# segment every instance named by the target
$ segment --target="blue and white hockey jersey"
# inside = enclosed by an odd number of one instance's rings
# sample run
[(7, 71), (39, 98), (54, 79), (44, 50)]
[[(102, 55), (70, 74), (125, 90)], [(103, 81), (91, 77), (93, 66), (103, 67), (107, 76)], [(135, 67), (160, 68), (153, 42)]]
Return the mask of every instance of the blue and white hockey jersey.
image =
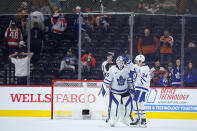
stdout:
[(105, 77), (104, 81), (103, 85), (104, 84), (108, 87), (110, 87), (110, 91), (113, 93), (117, 94), (121, 94), (125, 93), (130, 90), (129, 85), (132, 84), (131, 78), (129, 76), (130, 69), (129, 71), (128, 68), (124, 68), (121, 70), (119, 70), (117, 66), (112, 66), (109, 70)]
[(134, 72), (135, 70), (135, 72), (133, 76), (135, 88), (137, 89), (138, 88), (143, 90), (147, 92), (149, 91), (150, 83), (151, 79), (150, 74), (151, 74), (150, 72), (150, 68), (146, 65), (141, 67), (136, 65), (135, 66)]

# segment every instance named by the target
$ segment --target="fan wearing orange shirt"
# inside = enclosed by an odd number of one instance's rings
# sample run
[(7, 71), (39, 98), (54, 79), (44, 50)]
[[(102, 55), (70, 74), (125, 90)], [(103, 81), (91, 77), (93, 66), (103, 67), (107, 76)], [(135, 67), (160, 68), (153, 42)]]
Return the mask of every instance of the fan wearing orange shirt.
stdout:
[(156, 52), (158, 47), (159, 47), (159, 40), (156, 36), (152, 35), (149, 29), (147, 27), (144, 31), (144, 35), (140, 37), (139, 38), (137, 44), (137, 49), (139, 54), (141, 54), (145, 55), (145, 57), (147, 61), (148, 62), (155, 61)]
[(93, 57), (91, 52), (87, 52), (89, 53), (83, 55), (81, 59), (82, 65), (82, 71), (86, 79), (87, 79), (91, 72), (91, 70), (94, 66), (95, 68), (96, 62), (96, 61), (94, 57)]
[(160, 61), (162, 65), (171, 62), (173, 50), (173, 47), (172, 49), (174, 42), (173, 37), (172, 37), (167, 29), (166, 31), (165, 29), (164, 34), (165, 35), (161, 36), (160, 41)]

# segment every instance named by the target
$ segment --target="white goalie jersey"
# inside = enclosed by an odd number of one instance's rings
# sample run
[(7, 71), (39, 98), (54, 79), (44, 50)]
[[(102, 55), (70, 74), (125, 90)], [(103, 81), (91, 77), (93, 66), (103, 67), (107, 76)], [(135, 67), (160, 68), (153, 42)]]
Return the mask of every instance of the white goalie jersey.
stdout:
[(135, 65), (134, 73), (133, 77), (135, 88), (139, 88), (145, 90), (147, 93), (149, 90), (151, 78), (150, 76), (151, 72), (150, 74), (150, 69), (147, 65), (143, 66), (142, 67), (138, 66)]
[(132, 83), (131, 78), (129, 78), (129, 72), (131, 71), (127, 69), (129, 68), (124, 68), (121, 70), (119, 70), (116, 66), (112, 66), (109, 70), (104, 80), (104, 86), (108, 87), (112, 93), (118, 94), (122, 94), (127, 92), (128, 90), (129, 92), (129, 87)]

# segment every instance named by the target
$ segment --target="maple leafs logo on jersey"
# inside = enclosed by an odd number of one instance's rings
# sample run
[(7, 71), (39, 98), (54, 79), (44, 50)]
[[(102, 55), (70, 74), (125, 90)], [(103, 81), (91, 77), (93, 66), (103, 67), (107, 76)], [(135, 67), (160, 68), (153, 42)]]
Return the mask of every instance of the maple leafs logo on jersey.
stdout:
[(126, 79), (125, 79), (121, 76), (116, 80), (118, 81), (118, 85), (121, 86), (123, 86), (125, 83)]

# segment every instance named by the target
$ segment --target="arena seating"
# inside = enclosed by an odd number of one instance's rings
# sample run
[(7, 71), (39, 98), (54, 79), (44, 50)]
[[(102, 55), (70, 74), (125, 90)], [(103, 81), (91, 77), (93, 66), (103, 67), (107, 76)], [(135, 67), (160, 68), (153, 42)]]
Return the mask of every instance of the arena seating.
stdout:
[[(74, 54), (78, 55), (78, 49), (77, 44), (73, 41), (72, 37), (73, 33), (73, 24), (74, 18), (72, 14), (67, 16), (68, 22), (68, 28), (64, 35), (64, 39), (58, 41), (58, 46), (55, 47), (55, 43), (57, 40), (52, 37), (50, 31), (44, 35), (48, 35), (48, 39), (44, 40), (44, 46), (43, 50), (41, 54), (40, 60), (35, 63), (32, 63), (31, 68), (31, 84), (47, 85), (50, 84), (51, 80), (59, 78), (62, 79), (77, 79), (77, 70), (74, 74), (71, 71), (67, 70), (60, 74), (58, 74), (58, 70), (60, 65), (60, 62), (65, 55), (67, 49), (71, 48), (74, 50)], [(94, 50), (93, 49), (93, 54), (97, 62), (96, 67), (92, 70), (92, 74), (87, 78), (96, 80), (103, 79), (101, 68), (101, 63), (106, 59), (105, 53), (108, 51), (113, 51), (117, 55), (122, 54), (123, 50), (129, 47), (128, 37), (129, 33), (129, 28), (128, 15), (112, 15), (112, 19), (110, 21), (110, 26), (109, 31), (103, 31), (96, 27), (94, 31), (88, 31), (90, 37), (91, 37)], [(135, 15), (134, 24), (134, 49), (135, 56), (137, 54), (136, 49), (136, 41), (139, 36), (142, 35), (145, 28), (150, 28), (153, 34), (160, 37), (165, 29), (169, 29), (170, 32), (174, 38), (175, 43), (174, 46), (174, 58), (180, 57), (181, 35), (181, 17), (177, 16), (165, 16), (143, 15)], [(14, 76), (9, 76), (9, 72), (10, 68), (8, 68), (10, 63), (7, 59), (6, 49), (6, 44), (4, 38), (4, 33), (9, 24), (9, 22), (12, 16), (5, 16), (1, 15), (0, 18), (0, 54), (1, 59), (0, 68), (0, 84), (9, 84), (9, 78), (14, 81)], [(187, 17), (185, 27), (185, 44), (186, 46), (188, 41), (196, 40), (197, 36), (197, 27), (195, 26), (197, 19), (191, 17)], [(12, 73), (14, 70), (13, 65), (11, 67)], [(15, 82), (10, 83), (12, 84)]]

